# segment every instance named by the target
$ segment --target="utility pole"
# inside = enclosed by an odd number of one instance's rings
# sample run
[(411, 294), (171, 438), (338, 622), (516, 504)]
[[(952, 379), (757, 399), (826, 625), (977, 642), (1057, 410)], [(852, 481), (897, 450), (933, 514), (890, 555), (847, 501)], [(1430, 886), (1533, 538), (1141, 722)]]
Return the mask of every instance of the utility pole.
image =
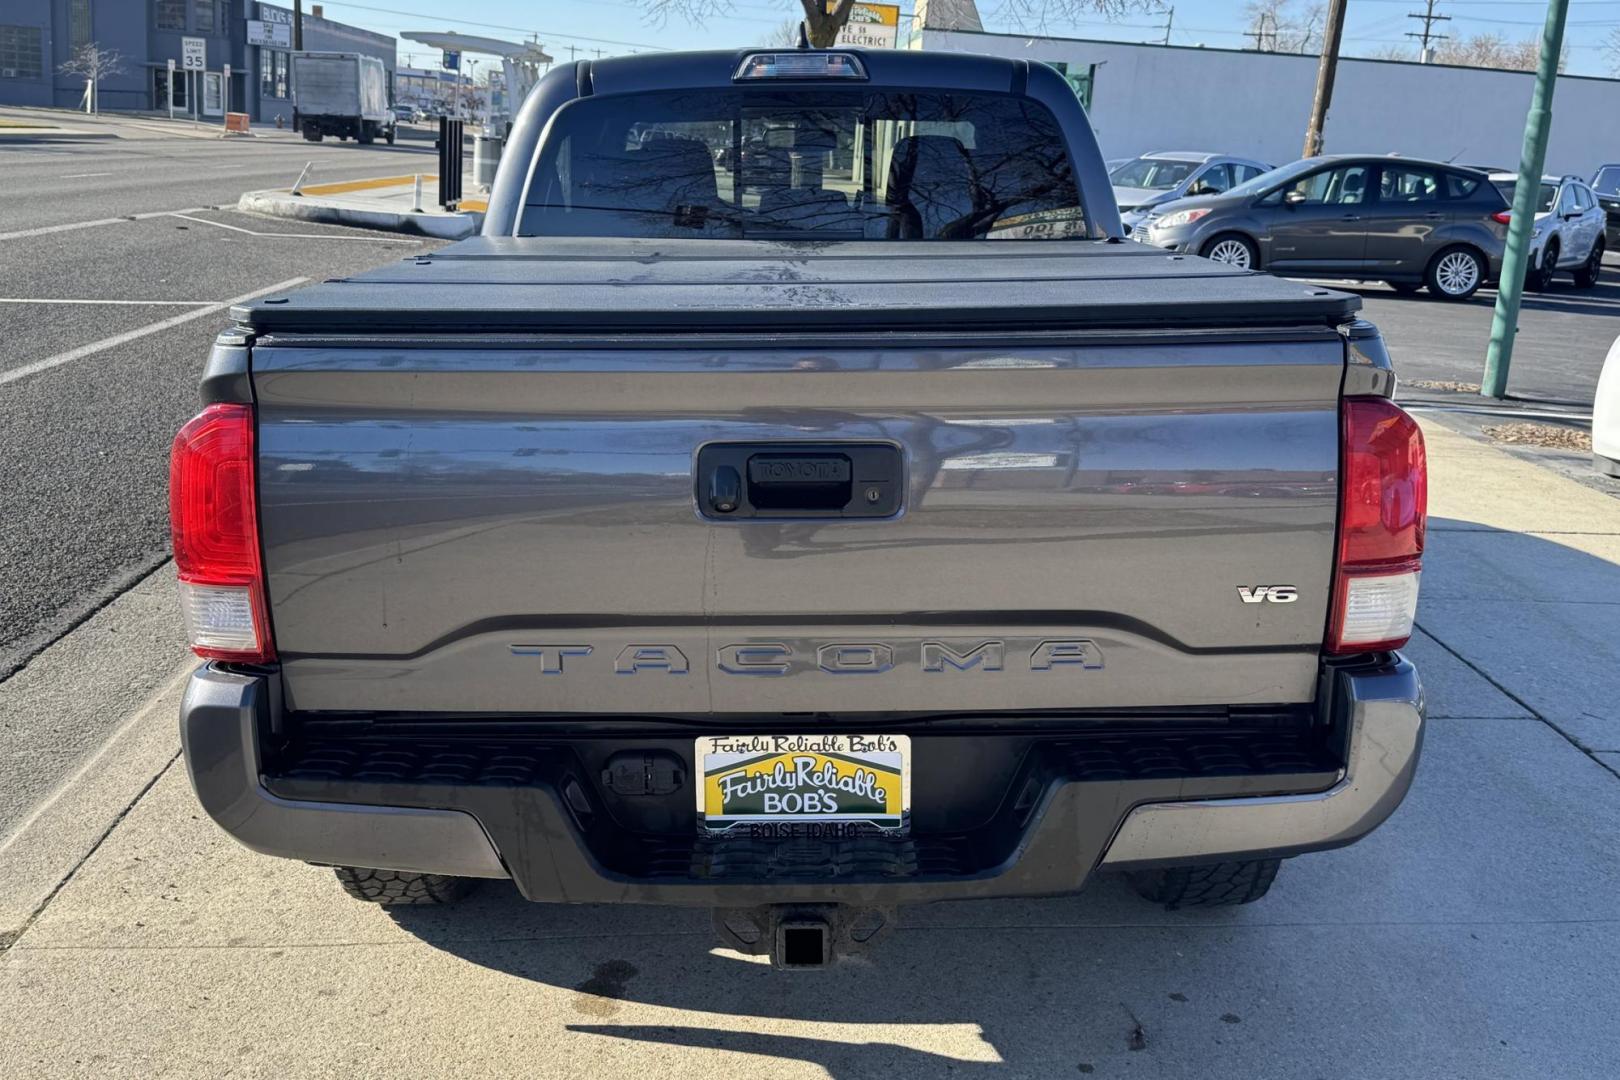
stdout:
[(1450, 21), (1451, 16), (1434, 14), (1437, 0), (1426, 0), (1426, 11), (1422, 13), (1409, 13), (1408, 18), (1423, 21), (1423, 30), (1419, 32), (1408, 32), (1405, 36), (1420, 39), (1420, 63), (1429, 63), (1432, 58), (1430, 42), (1447, 40), (1448, 35), (1436, 34), (1432, 32), (1432, 25), (1437, 22)]
[(1161, 44), (1166, 45), (1170, 45), (1175, 11), (1174, 6), (1170, 6), (1165, 10), (1166, 22), (1163, 26), (1163, 36)]
[(574, 45), (567, 46), (569, 53), (569, 58), (570, 62), (573, 62), (579, 49)]
[(1499, 399), (1505, 397), (1524, 284), (1526, 267), (1540, 186), (1535, 180), (1542, 175), (1552, 114), (1552, 105), (1568, 9), (1568, 0), (1550, 0), (1545, 20), (1532, 99), (1527, 117), (1508, 232), (1480, 395)]
[(293, 0), (293, 47), (295, 51), (303, 51), (303, 7), (302, 0)]
[(1257, 18), (1255, 29), (1246, 35), (1254, 37), (1256, 51), (1263, 51), (1263, 41), (1265, 34), (1265, 28), (1267, 16), (1267, 12), (1260, 12)]
[(1307, 158), (1321, 155), (1325, 122), (1331, 102), (1339, 51), (1342, 39), (1347, 0), (1330, 0), (1316, 87), (1302, 155)]

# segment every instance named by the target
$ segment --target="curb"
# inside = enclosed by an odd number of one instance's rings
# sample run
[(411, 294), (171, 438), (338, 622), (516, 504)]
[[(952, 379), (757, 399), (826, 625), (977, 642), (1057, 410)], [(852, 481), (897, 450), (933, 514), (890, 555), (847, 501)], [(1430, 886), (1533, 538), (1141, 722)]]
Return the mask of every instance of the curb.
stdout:
[(285, 190), (266, 190), (243, 193), (236, 209), (286, 218), (411, 234), (446, 240), (459, 240), (473, 235), (481, 228), (483, 215), (475, 212), (456, 214), (428, 214), (366, 209), (324, 201), (306, 196), (294, 196)]

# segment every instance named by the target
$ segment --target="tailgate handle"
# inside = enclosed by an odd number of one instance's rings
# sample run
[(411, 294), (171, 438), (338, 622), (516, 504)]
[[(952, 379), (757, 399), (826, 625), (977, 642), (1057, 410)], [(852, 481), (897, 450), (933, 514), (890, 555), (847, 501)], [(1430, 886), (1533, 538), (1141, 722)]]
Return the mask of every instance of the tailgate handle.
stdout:
[(880, 443), (824, 443), (707, 444), (698, 453), (695, 491), (699, 512), (710, 518), (889, 517), (899, 512), (904, 461), (897, 445)]

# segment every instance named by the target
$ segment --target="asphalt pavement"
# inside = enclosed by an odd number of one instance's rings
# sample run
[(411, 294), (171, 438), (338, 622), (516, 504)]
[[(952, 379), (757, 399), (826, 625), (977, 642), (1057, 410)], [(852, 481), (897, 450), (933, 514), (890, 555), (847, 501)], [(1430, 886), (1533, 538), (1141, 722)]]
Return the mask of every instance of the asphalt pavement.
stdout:
[[(196, 380), (214, 335), (229, 323), (223, 305), (260, 292), (348, 274), (439, 246), (435, 241), (241, 214), (230, 209), (245, 188), (290, 182), (310, 159), (325, 180), (433, 168), (432, 150), (306, 143), (287, 134), (256, 139), (199, 139), (122, 125), (120, 138), (87, 143), (0, 144), (0, 478), (0, 680), (162, 563), (167, 555), (167, 455), (172, 434), (197, 408)], [(89, 715), (67, 730), (52, 713), (35, 710), (0, 720), (0, 833), (104, 736), (119, 710)]]

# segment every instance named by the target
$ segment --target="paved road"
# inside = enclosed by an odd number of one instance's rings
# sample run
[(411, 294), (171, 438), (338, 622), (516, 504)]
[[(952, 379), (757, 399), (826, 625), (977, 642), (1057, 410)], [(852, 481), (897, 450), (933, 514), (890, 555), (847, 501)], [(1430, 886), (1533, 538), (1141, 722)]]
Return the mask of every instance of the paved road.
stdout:
[[(1620, 331), (1620, 256), (1611, 255), (1597, 288), (1577, 290), (1567, 276), (1558, 278), (1544, 293), (1527, 294), (1521, 311), (1520, 330), (1510, 374), (1509, 395), (1530, 401), (1561, 403), (1590, 409), (1603, 359)], [(1496, 298), (1495, 290), (1483, 290), (1467, 303), (1447, 303), (1428, 298), (1426, 294), (1404, 297), (1381, 285), (1333, 283), (1364, 297), (1364, 315), (1382, 329), (1403, 384), (1403, 398), (1435, 397), (1434, 390), (1413, 383), (1480, 383)]]
[[(227, 322), (220, 304), (268, 289), (348, 274), (437, 246), (437, 242), (264, 218), (202, 207), (232, 206), (242, 190), (287, 181), (311, 158), (325, 180), (431, 167), (431, 152), (307, 144), (287, 137), (233, 141), (162, 137), (138, 130), (128, 139), (78, 144), (0, 146), (0, 478), (0, 679), (167, 557), (167, 448), (174, 431), (196, 408), (196, 378), (212, 338)], [(0, 720), (0, 761), (27, 761), (28, 769), (0, 784), (0, 832), (105, 734), (95, 726), (61, 726), (54, 710), (35, 710)]]

